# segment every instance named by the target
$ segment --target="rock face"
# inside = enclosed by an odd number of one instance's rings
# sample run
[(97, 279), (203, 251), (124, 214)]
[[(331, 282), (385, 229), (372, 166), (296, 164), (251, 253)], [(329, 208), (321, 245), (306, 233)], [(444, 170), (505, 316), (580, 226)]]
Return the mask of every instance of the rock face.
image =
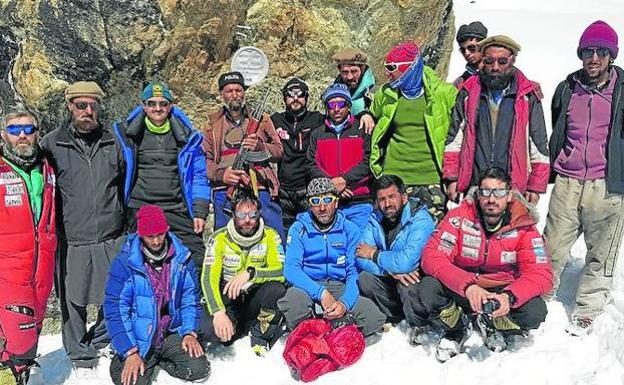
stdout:
[[(139, 90), (151, 79), (165, 80), (170, 86), (180, 105), (200, 128), (205, 124), (207, 113), (219, 104), (216, 80), (219, 74), (229, 69), (229, 58), (242, 45), (255, 45), (265, 52), (271, 64), (267, 80), (263, 84), (274, 88), (269, 105), (270, 110), (282, 109), (279, 91), (286, 79), (296, 75), (309, 82), (312, 90), (312, 104), (318, 103), (318, 96), (337, 74), (329, 58), (340, 47), (355, 46), (366, 51), (379, 83), (383, 81), (383, 58), (389, 48), (400, 41), (411, 39), (424, 44), (425, 62), (445, 76), (454, 30), (451, 0), (255, 0), (0, 0), (0, 113), (19, 102), (41, 113), (46, 131), (55, 127), (61, 118), (64, 107), (62, 93), (67, 84), (79, 80), (96, 80), (107, 94), (105, 105), (107, 114), (115, 120), (125, 116), (138, 101)], [(258, 86), (250, 89), (250, 100), (259, 93)]]

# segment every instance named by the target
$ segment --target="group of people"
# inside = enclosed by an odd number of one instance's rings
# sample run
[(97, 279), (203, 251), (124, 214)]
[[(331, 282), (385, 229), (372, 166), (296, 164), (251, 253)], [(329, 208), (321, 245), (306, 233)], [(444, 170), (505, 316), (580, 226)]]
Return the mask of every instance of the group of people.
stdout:
[[(332, 56), (340, 73), (322, 95), (324, 113), (308, 110), (309, 88), (302, 79), (292, 78), (282, 88), (285, 112), (256, 116), (247, 102), (244, 76), (237, 72), (223, 73), (217, 81), (223, 105), (210, 115), (207, 128), (197, 131), (164, 82), (152, 81), (142, 90), (139, 103), (125, 120), (110, 124), (100, 116), (105, 94), (95, 82), (79, 81), (66, 88), (67, 120), (43, 136), (36, 115), (25, 110), (10, 111), (1, 120), (0, 196), (0, 258), (0, 383), (26, 384), (54, 277), (61, 304), (63, 345), (75, 368), (93, 368), (109, 345), (115, 353), (109, 370), (114, 384), (151, 384), (157, 365), (175, 377), (191, 381), (208, 378), (211, 368), (204, 351), (208, 344), (228, 344), (248, 334), (255, 354), (264, 355), (280, 337), (306, 319), (323, 316), (336, 327), (354, 323), (372, 344), (387, 327), (406, 320), (411, 345), (427, 344), (434, 334), (436, 358), (443, 362), (459, 354), (474, 328), (491, 351), (502, 351), (546, 320), (546, 300), (553, 296), (573, 244), (583, 232), (588, 250), (568, 331), (572, 336), (587, 333), (607, 301), (624, 225), (624, 113), (624, 71), (612, 63), (618, 53), (618, 35), (606, 22), (596, 20), (580, 36), (577, 55), (583, 66), (558, 85), (552, 101), (552, 136), (547, 139), (540, 84), (527, 78), (515, 65), (521, 46), (507, 35), (490, 36), (480, 21), (460, 26), (456, 37), (467, 69), (453, 84), (443, 82), (425, 63), (415, 42), (400, 43), (387, 53), (384, 66), (388, 81), (378, 88), (364, 51), (344, 48)], [(555, 183), (543, 238), (536, 226), (535, 206), (551, 181)], [(100, 305), (96, 322), (87, 329), (87, 308), (91, 304)], [(214, 231), (204, 243), (202, 236), (208, 218), (214, 212)]]

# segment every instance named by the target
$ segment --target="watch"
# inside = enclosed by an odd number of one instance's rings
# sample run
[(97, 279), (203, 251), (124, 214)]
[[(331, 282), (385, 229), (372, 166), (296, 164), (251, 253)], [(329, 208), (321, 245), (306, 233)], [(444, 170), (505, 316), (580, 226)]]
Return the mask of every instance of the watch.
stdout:
[(256, 271), (255, 267), (251, 266), (250, 266), (245, 270), (247, 271), (249, 275), (249, 279), (251, 280), (255, 277)]

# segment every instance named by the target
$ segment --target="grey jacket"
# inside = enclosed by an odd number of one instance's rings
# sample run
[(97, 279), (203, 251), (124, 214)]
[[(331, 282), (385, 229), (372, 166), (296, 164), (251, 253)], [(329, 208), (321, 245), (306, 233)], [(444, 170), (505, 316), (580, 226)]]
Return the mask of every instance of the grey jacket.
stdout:
[(92, 244), (115, 238), (123, 234), (125, 230), (125, 217), (123, 201), (124, 173), (124, 162), (120, 144), (110, 131), (104, 130), (100, 138), (95, 143), (89, 157), (86, 153), (73, 132), (70, 121), (45, 135), (41, 143), (44, 154), (49, 160), (56, 172), (58, 190), (60, 198), (57, 211), (58, 225), (61, 237), (70, 245), (79, 245)]

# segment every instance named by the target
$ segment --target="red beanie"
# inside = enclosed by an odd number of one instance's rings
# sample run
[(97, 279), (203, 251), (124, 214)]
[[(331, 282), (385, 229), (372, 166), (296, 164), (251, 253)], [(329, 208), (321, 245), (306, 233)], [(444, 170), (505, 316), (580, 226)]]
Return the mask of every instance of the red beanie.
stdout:
[(137, 234), (142, 237), (162, 234), (166, 233), (169, 229), (164, 211), (159, 207), (155, 205), (143, 205), (138, 211), (136, 215), (137, 225)]
[(404, 42), (399, 44), (393, 48), (389, 51), (386, 57), (386, 63), (408, 62), (412, 62), (417, 58), (419, 53), (419, 49), (417, 45), (413, 42)]

